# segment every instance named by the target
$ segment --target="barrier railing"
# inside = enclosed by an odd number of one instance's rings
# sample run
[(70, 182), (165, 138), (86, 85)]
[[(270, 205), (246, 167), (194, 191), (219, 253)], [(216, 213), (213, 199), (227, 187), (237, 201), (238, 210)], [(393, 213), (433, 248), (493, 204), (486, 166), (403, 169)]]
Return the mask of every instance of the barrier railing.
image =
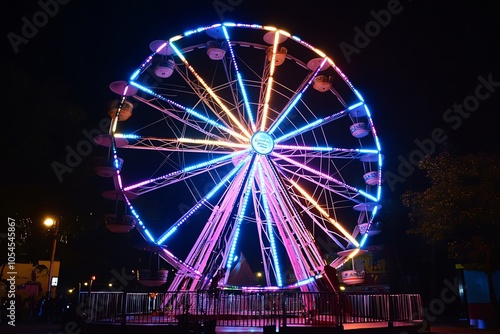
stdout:
[(295, 291), (263, 292), (247, 292), (229, 290), (201, 291), (194, 292), (186, 291), (153, 293), (103, 292), (81, 293), (80, 300), (82, 315), (87, 322), (134, 324), (208, 324), (219, 326), (259, 326), (280, 326), (295, 325), (338, 326), (349, 323), (392, 322), (417, 322), (423, 320), (423, 310), (420, 294), (380, 294), (305, 292)]

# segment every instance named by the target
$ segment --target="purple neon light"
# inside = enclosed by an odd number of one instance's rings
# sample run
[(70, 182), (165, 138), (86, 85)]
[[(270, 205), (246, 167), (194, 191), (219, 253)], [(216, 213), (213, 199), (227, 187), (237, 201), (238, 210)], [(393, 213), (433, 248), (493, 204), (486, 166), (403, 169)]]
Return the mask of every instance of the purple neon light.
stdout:
[(235, 175), (250, 158), (250, 155), (244, 159), (227, 174), (210, 192), (199, 201), (189, 210), (174, 224), (165, 232), (158, 238), (157, 243), (162, 245), (175, 231), (180, 226), (191, 216), (205, 203), (226, 183)]
[(307, 166), (294, 160), (284, 156), (276, 152), (272, 152), (271, 154), (290, 163), (294, 165), (310, 172), (314, 174), (322, 177), (328, 179), (328, 180), (344, 187), (355, 192), (359, 193), (359, 190), (357, 188), (350, 186), (345, 183), (338, 180), (332, 177), (317, 170)]
[(315, 71), (308, 82), (307, 83), (295, 97), (292, 102), (285, 111), (278, 118), (274, 123), (269, 130), (269, 134), (272, 134), (286, 118), (288, 114), (305, 92), (310, 86), (314, 79), (317, 75), (326, 61), (326, 58), (324, 58), (320, 65)]
[(133, 185), (128, 186), (123, 190), (127, 191), (141, 187), (147, 184), (153, 183), (161, 180), (165, 180), (177, 175), (188, 172), (205, 167), (231, 159), (242, 154), (248, 153), (249, 149), (246, 150), (238, 151), (234, 153), (210, 160), (204, 163), (197, 164), (189, 167), (166, 174), (161, 176), (137, 183)]
[(258, 166), (258, 173), (260, 181), (260, 185), (265, 216), (266, 216), (266, 224), (269, 236), (269, 240), (271, 244), (271, 248), (272, 252), (273, 260), (275, 266), (277, 285), (281, 286), (283, 285), (281, 275), (281, 268), (278, 257), (276, 243), (274, 235), (273, 224), (273, 220), (271, 216), (267, 195), (267, 192), (264, 179), (263, 170), (260, 160), (262, 159), (259, 155)]
[(251, 167), (250, 174), (247, 180), (247, 184), (242, 204), (239, 210), (237, 217), (236, 229), (232, 239), (230, 250), (226, 265), (226, 268), (230, 269), (234, 260), (234, 253), (236, 249), (236, 246), (238, 242), (241, 223), (243, 220), (246, 209), (251, 192), (252, 188), (252, 184), (254, 176), (256, 169), (256, 164), (254, 163)]
[(234, 136), (238, 137), (236, 132), (209, 118), (204, 116), (192, 109), (186, 107), (176, 102), (166, 98), (156, 93), (150, 89), (143, 86), (135, 82), (131, 82), (131, 86), (132, 85), (140, 90), (174, 106), (175, 106), (189, 114), (198, 118), (201, 120), (206, 122), (222, 130), (223, 130), (229, 134), (236, 135)]

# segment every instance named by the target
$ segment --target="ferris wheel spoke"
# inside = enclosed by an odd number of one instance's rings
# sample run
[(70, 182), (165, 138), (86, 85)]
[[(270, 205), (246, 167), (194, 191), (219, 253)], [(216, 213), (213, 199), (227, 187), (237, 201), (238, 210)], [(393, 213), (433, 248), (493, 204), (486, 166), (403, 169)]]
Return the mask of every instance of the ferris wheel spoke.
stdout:
[(326, 218), (352, 243), (355, 247), (359, 247), (359, 244), (357, 240), (352, 237), (352, 236), (342, 225), (332, 218), (330, 216), (323, 208), (321, 208), (317, 201), (316, 201), (308, 194), (306, 190), (301, 187), (296, 183), (292, 181), (291, 182), (295, 189), (299, 191), (304, 197), (309, 202)]
[(234, 153), (234, 149), (249, 149), (249, 144), (243, 144), (231, 142), (223, 140), (193, 139), (195, 138), (164, 138), (147, 136), (127, 135), (116, 133), (115, 138), (133, 139), (134, 142), (122, 146), (122, 148), (129, 149), (163, 151), (191, 153), (222, 154), (229, 154)]
[(208, 170), (214, 169), (231, 163), (233, 159), (241, 155), (245, 154), (250, 150), (242, 150), (244, 151), (239, 151), (229, 154), (201, 163), (195, 164), (179, 170), (157, 177), (146, 180), (124, 187), (125, 192), (134, 190), (138, 195), (148, 192), (185, 180), (199, 174), (204, 173)]
[[(314, 175), (321, 179), (325, 179), (337, 185), (342, 187), (351, 192), (359, 194), (371, 200), (377, 200), (373, 196), (363, 191), (358, 189), (355, 187), (333, 177), (313, 168), (277, 153), (273, 151), (272, 155), (277, 157), (289, 163), (294, 166), (300, 168), (298, 169), (301, 173), (306, 171), (310, 173), (310, 175)], [(304, 177), (300, 173), (296, 172), (294, 174), (295, 176)]]
[[(320, 178), (315, 178), (308, 176), (297, 174), (294, 172), (290, 171), (286, 175), (287, 178), (291, 180), (295, 179), (305, 181), (309, 184), (320, 188), (323, 193), (329, 193), (334, 194), (346, 200), (348, 204), (345, 204), (351, 207), (356, 204), (360, 202), (357, 198), (360, 194), (358, 193), (349, 191), (345, 187), (334, 184), (325, 183), (325, 181)], [(286, 168), (280, 167), (284, 171), (288, 171)]]
[(262, 109), (259, 113), (260, 113), (260, 125), (259, 127), (260, 131), (265, 131), (266, 127), (269, 113), (271, 95), (273, 90), (275, 69), (276, 69), (276, 54), (279, 42), (280, 42), (280, 32), (281, 31), (277, 30), (274, 32), (274, 36), (272, 44), (272, 53), (268, 69), (266, 66), (265, 70), (269, 72), (263, 77), (265, 81), (263, 87), (263, 101), (261, 101)]
[(158, 254), (161, 257), (171, 265), (179, 272), (189, 273), (190, 276), (195, 277), (199, 277), (202, 275), (199, 271), (185, 263), (184, 262), (169, 251), (165, 249), (161, 249), (163, 250)]
[[(202, 108), (206, 108), (210, 110), (218, 121), (227, 128), (232, 128), (226, 119), (224, 119), (223, 114), (217, 111), (221, 107), (218, 107), (216, 102), (213, 101), (212, 96), (220, 96), (226, 89), (230, 89), (234, 84), (231, 82), (225, 83), (218, 86), (211, 85), (212, 95), (208, 94), (204, 86), (203, 86), (189, 78), (191, 71), (188, 69), (185, 70), (190, 73), (184, 73), (178, 70), (179, 75), (190, 88), (192, 93), (197, 96), (198, 100), (196, 102), (193, 106), (193, 109), (198, 107)], [(228, 104), (232, 102), (230, 102), (220, 97), (220, 103)]]
[(288, 156), (292, 156), (296, 158), (314, 158), (337, 159), (362, 160), (367, 157), (373, 161), (374, 157), (379, 155), (380, 151), (376, 149), (344, 148), (325, 146), (290, 145), (279, 144), (275, 146), (275, 151), (280, 151), (281, 154)]
[[(294, 201), (301, 209), (303, 213), (308, 215), (311, 218), (312, 222), (322, 230), (328, 238), (335, 242), (341, 249), (345, 249), (351, 242), (347, 235), (333, 225), (327, 216), (323, 215), (324, 211), (316, 210), (317, 200), (312, 200), (312, 196), (304, 194), (303, 188), (301, 191), (296, 191), (295, 186), (296, 182), (293, 182), (291, 187), (295, 189), (295, 190), (290, 190), (291, 197)], [(334, 207), (338, 207), (340, 205), (334, 205)], [(353, 208), (350, 204), (348, 207)]]
[[(317, 119), (299, 128), (289, 132), (275, 139), (275, 143), (280, 143), (286, 140), (302, 134), (308, 131), (311, 131), (317, 128), (324, 126), (329, 123), (338, 119), (346, 116), (349, 109), (345, 109), (329, 116), (325, 117), (321, 119)], [(276, 126), (272, 130), (275, 130)], [(279, 124), (278, 122), (274, 124)], [(270, 134), (272, 132), (270, 129)]]
[[(270, 127), (268, 131), (269, 134), (273, 134), (275, 130), (279, 128), (280, 124), (286, 119), (291, 111), (296, 105), (300, 100), (310, 86), (313, 81), (317, 76), (319, 72), (327, 61), (327, 58), (324, 58), (321, 63), (316, 69), (313, 74), (308, 77), (308, 79), (289, 101), (287, 105)], [(306, 125), (312, 127), (317, 126), (316, 122), (311, 122), (313, 123)]]
[(244, 159), (228, 173), (225, 176), (218, 184), (213, 187), (210, 191), (179, 219), (157, 239), (156, 242), (158, 244), (163, 244), (181, 225), (203, 205), (209, 201), (226, 183), (230, 181), (241, 168), (247, 163), (251, 156), (248, 156)]
[[(189, 70), (197, 79), (211, 97), (215, 102), (225, 113), (243, 134), (248, 141), (251, 135), (248, 131), (233, 113), (229, 109), (223, 102), (220, 98), (213, 90), (188, 62), (187, 60), (178, 48), (173, 44), (175, 43), (170, 43), (170, 45), (174, 51), (181, 60)], [(238, 137), (241, 138), (241, 136)]]
[[(141, 90), (151, 95), (160, 100), (178, 108), (183, 111), (192, 116), (222, 131), (232, 135), (237, 138), (246, 143), (250, 138), (232, 129), (227, 127), (195, 110), (184, 106), (172, 100), (152, 91), (152, 90), (141, 85), (135, 82), (131, 82), (132, 85)], [(190, 126), (195, 128), (199, 128), (198, 126), (189, 124)], [(183, 119), (181, 122), (186, 123), (187, 121)]]
[[(268, 196), (270, 210), (276, 222), (276, 227), (281, 238), (288, 241), (285, 245), (285, 249), (292, 264), (296, 277), (300, 280), (305, 280), (318, 273), (313, 271), (321, 267), (323, 262), (322, 257), (311, 236), (304, 224), (299, 214), (293, 205), (291, 195), (286, 189), (285, 184), (278, 178), (273, 166), (268, 163), (263, 165), (267, 172), (266, 175), (271, 175), (275, 176), (267, 179), (265, 185), (273, 196)], [(285, 220), (279, 217), (287, 217)]]
[(256, 163), (251, 163), (248, 178), (246, 179), (244, 188), (241, 190), (244, 192), (240, 197), (240, 202), (238, 205), (237, 211), (231, 235), (228, 241), (229, 242), (229, 246), (225, 255), (224, 256), (225, 262), (226, 260), (225, 267), (227, 270), (225, 280), (227, 280), (229, 276), (230, 270), (235, 260), (235, 253), (238, 246), (240, 235), (242, 222), (245, 217), (246, 212), (249, 199), (251, 195), (252, 189), (252, 185), (254, 177), (256, 170)]
[[(313, 209), (309, 202), (309, 205), (303, 204), (304, 200), (303, 196), (299, 196), (296, 194), (291, 196), (297, 206), (301, 208), (301, 212), (309, 216), (314, 225), (319, 227), (324, 233), (326, 237), (334, 242), (340, 249), (344, 250), (350, 242), (346, 237), (337, 231), (331, 229), (332, 225), (325, 220), (323, 216), (318, 216)], [(320, 246), (324, 246), (328, 242), (321, 239), (316, 241)]]
[(241, 188), (243, 185), (244, 173), (240, 173), (235, 177), (234, 182), (231, 182), (226, 192), (227, 194), (221, 198), (220, 202), (213, 209), (212, 214), (196, 242), (192, 253), (187, 257), (186, 261), (195, 265), (201, 268), (205, 268), (211, 254), (217, 244), (220, 244), (216, 241), (226, 232), (225, 228), (229, 226), (228, 222), (231, 218), (231, 210), (235, 205), (238, 199), (237, 194), (241, 192)]
[[(314, 241), (300, 217), (290, 204), (290, 199), (284, 196), (288, 192), (278, 191), (275, 185), (280, 181), (269, 178), (264, 181), (263, 177), (261, 181), (263, 189), (267, 189), (265, 197), (268, 202), (269, 210), (271, 212), (280, 236), (285, 239), (291, 241), (284, 246), (289, 256), (293, 263), (293, 267), (298, 278), (305, 279), (311, 275), (310, 269), (321, 267), (322, 258), (318, 251), (314, 246)], [(268, 175), (274, 175), (268, 164), (264, 167), (267, 171)], [(279, 218), (284, 216), (288, 218), (284, 220)], [(268, 196), (267, 193), (274, 194)]]
[[(220, 124), (213, 120), (191, 109), (182, 107), (175, 109), (173, 104), (169, 104), (170, 108), (160, 104), (165, 100), (156, 98), (152, 101), (139, 96), (133, 96), (136, 100), (161, 112), (170, 119), (187, 126), (197, 131), (197, 132), (215, 140), (227, 140), (210, 129), (217, 128), (226, 133), (230, 134), (231, 130), (223, 124)], [(176, 105), (181, 106), (177, 102)]]
[[(208, 85), (196, 71), (194, 68), (183, 55), (193, 51), (194, 48), (201, 48), (205, 46), (203, 45), (190, 46), (182, 49), (177, 48), (174, 44), (176, 37), (171, 40), (163, 43), (161, 47), (168, 48), (172, 54), (182, 55), (180, 58), (184, 67), (184, 71), (180, 70), (179, 63), (175, 68), (177, 73), (183, 80), (183, 84), (188, 86), (191, 90), (178, 90), (186, 95), (197, 96), (198, 100), (194, 103), (192, 108), (194, 109), (198, 104), (203, 103), (204, 107), (209, 108), (221, 124), (227, 128), (232, 128), (217, 110), (217, 104), (222, 104), (222, 99), (216, 99), (215, 105), (210, 98), (213, 97), (217, 97), (217, 92), (222, 90), (226, 87), (231, 87), (232, 85), (229, 79), (227, 83), (218, 86)], [(177, 89), (170, 89), (171, 93), (175, 93)], [(193, 74), (196, 80), (190, 78)]]
[(250, 101), (248, 96), (246, 90), (242, 75), (238, 67), (238, 61), (235, 54), (234, 48), (233, 48), (227, 28), (224, 25), (222, 28), (225, 39), (226, 37), (226, 42), (230, 53), (231, 61), (233, 65), (236, 75), (236, 79), (238, 83), (238, 86), (241, 92), (245, 111), (251, 126), (252, 131), (254, 132), (256, 131), (256, 127), (254, 113), (250, 105)]

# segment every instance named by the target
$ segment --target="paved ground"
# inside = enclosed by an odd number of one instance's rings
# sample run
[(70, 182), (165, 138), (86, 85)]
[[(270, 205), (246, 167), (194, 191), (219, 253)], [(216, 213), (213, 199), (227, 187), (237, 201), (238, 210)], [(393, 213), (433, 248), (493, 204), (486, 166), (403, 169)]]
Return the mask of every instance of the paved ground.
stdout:
[(430, 333), (443, 334), (463, 333), (463, 334), (467, 333), (484, 334), (500, 334), (500, 328), (490, 328), (482, 329), (472, 328), (468, 326), (452, 324), (440, 324), (431, 326), (431, 330)]
[[(60, 324), (46, 324), (42, 323), (26, 324), (18, 324), (14, 327), (4, 323), (0, 325), (0, 333), (5, 334), (79, 334), (77, 330), (69, 328), (67, 330), (63, 331)], [(424, 333), (443, 334), (465, 334), (469, 333), (480, 334), (500, 334), (500, 327), (482, 329), (472, 328), (464, 324), (454, 323), (445, 323), (441, 324), (432, 324), (430, 331)], [(226, 333), (251, 334), (262, 333), (262, 328), (256, 328), (249, 329), (245, 328), (236, 328), (217, 328), (217, 333)], [(146, 329), (143, 334), (147, 334)], [(350, 331), (346, 330), (347, 334)], [(89, 334), (93, 333), (85, 333)]]
[[(5, 334), (57, 334), (62, 333), (60, 324), (38, 324), (17, 324), (16, 326), (12, 326), (5, 324), (0, 324), (0, 333)], [(71, 334), (77, 334), (76, 332)]]

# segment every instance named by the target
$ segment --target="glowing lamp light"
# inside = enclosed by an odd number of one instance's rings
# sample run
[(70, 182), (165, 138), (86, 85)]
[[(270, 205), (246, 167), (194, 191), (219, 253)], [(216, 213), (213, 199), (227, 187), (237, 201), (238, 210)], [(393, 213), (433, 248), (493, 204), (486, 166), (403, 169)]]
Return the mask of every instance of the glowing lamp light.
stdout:
[(54, 219), (49, 217), (44, 220), (43, 224), (48, 227), (51, 227), (55, 225), (55, 221)]

